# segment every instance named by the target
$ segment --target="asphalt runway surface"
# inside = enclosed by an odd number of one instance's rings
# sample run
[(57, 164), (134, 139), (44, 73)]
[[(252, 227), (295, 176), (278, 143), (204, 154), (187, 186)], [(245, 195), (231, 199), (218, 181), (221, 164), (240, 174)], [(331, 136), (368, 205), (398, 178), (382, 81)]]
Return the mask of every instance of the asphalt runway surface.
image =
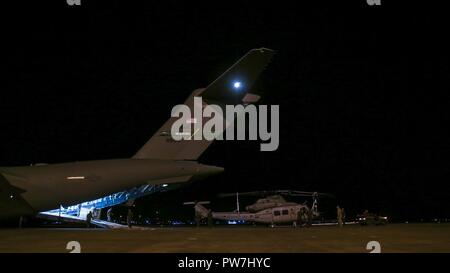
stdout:
[(336, 226), (316, 226), (308, 228), (301, 228), (281, 227), (277, 228), (255, 227), (202, 227), (198, 228), (192, 227), (132, 229), (109, 230), (103, 229), (60, 229), (56, 228), (36, 229), (31, 228), (17, 229), (0, 229), (0, 252), (60, 252), (65, 253), (70, 252), (66, 248), (69, 241), (76, 241), (80, 243), (81, 252), (169, 253), (173, 252), (194, 253), (275, 253), (279, 252), (310, 253), (368, 253), (367, 244), (371, 241), (378, 241), (382, 252), (414, 252), (425, 253), (438, 252), (450, 253), (450, 224), (391, 224), (386, 226), (368, 226), (350, 225), (340, 228)]

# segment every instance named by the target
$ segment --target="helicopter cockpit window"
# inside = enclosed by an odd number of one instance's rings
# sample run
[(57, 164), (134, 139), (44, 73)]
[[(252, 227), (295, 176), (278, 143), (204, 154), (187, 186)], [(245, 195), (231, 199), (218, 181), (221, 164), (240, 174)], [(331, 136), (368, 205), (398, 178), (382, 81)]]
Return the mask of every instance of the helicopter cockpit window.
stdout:
[(289, 211), (287, 210), (283, 210), (282, 213), (284, 215), (288, 215), (289, 213)]
[(280, 211), (274, 211), (273, 214), (274, 212), (274, 216), (280, 216)]

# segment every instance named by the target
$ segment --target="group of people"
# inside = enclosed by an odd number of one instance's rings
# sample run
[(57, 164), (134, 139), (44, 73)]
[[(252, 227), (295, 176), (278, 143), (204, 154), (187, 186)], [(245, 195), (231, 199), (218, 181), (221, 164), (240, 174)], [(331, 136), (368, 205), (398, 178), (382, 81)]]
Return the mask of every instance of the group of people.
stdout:
[[(130, 209), (128, 209), (127, 216), (127, 224), (129, 228), (132, 228), (132, 223), (134, 215), (132, 210)], [(91, 224), (93, 217), (93, 213), (94, 212), (90, 211), (89, 212), (86, 216), (86, 226), (88, 229), (91, 225)], [(108, 209), (107, 214), (107, 221), (109, 222), (113, 222), (112, 218), (113, 214), (112, 211), (112, 207)]]
[[(312, 219), (313, 217), (312, 210), (305, 207), (301, 207), (297, 213), (297, 221), (293, 223), (296, 226), (311, 226)], [(345, 223), (345, 217), (346, 217), (344, 208), (337, 206), (337, 221), (339, 226), (342, 227)], [(127, 219), (127, 224), (129, 228), (132, 228), (133, 214), (132, 210), (128, 208)], [(86, 215), (86, 225), (89, 229), (93, 217), (92, 210)], [(212, 213), (210, 209), (208, 212), (208, 226), (211, 227), (213, 226), (213, 222)], [(112, 208), (109, 208), (107, 212), (107, 221), (112, 223)], [(201, 215), (198, 213), (196, 213), (196, 220), (197, 228), (200, 224), (201, 220)]]

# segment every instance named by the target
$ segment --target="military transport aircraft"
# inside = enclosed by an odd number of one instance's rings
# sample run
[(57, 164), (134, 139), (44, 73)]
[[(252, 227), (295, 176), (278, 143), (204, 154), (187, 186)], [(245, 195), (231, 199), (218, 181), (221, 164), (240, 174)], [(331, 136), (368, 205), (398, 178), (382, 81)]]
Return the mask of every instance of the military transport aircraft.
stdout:
[[(222, 172), (224, 168), (200, 164), (196, 161), (212, 142), (207, 140), (183, 140), (175, 141), (171, 136), (171, 127), (177, 118), (171, 117), (132, 158), (67, 163), (47, 165), (43, 164), (20, 167), (0, 167), (0, 218), (30, 216), (50, 210), (57, 210), (61, 208), (69, 209), (76, 216), (80, 216), (80, 208), (86, 206), (89, 210), (122, 203), (134, 198), (153, 192), (157, 189), (165, 188), (173, 184), (186, 182), (202, 177)], [(195, 97), (202, 97), (204, 103), (220, 105), (257, 102), (259, 96), (249, 93), (250, 88), (272, 58), (275, 52), (265, 48), (251, 50), (218, 78), (205, 88), (195, 90), (188, 98), (185, 104), (192, 108)], [(237, 78), (240, 84), (235, 84)]]

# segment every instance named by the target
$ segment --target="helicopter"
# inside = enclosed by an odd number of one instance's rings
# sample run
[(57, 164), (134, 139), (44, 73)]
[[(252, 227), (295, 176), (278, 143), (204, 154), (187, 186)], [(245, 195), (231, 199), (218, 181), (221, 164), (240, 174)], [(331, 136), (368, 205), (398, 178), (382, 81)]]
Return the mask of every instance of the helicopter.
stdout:
[[(236, 210), (231, 212), (213, 212), (202, 206), (210, 203), (209, 201), (193, 202), (185, 202), (184, 205), (194, 205), (196, 217), (203, 218), (211, 217), (212, 219), (228, 221), (242, 221), (254, 223), (261, 223), (270, 225), (292, 223), (295, 227), (298, 222), (303, 223), (310, 223), (312, 219), (317, 218), (320, 214), (318, 211), (318, 196), (333, 196), (325, 193), (285, 190), (276, 190), (274, 191), (258, 191), (238, 193), (232, 193), (220, 194), (219, 197), (225, 197), (236, 196)], [(240, 211), (239, 196), (265, 196), (259, 199), (253, 204), (245, 207), (245, 211)], [(308, 197), (312, 197), (312, 205), (308, 206), (306, 202), (303, 203), (287, 202), (283, 196)]]

